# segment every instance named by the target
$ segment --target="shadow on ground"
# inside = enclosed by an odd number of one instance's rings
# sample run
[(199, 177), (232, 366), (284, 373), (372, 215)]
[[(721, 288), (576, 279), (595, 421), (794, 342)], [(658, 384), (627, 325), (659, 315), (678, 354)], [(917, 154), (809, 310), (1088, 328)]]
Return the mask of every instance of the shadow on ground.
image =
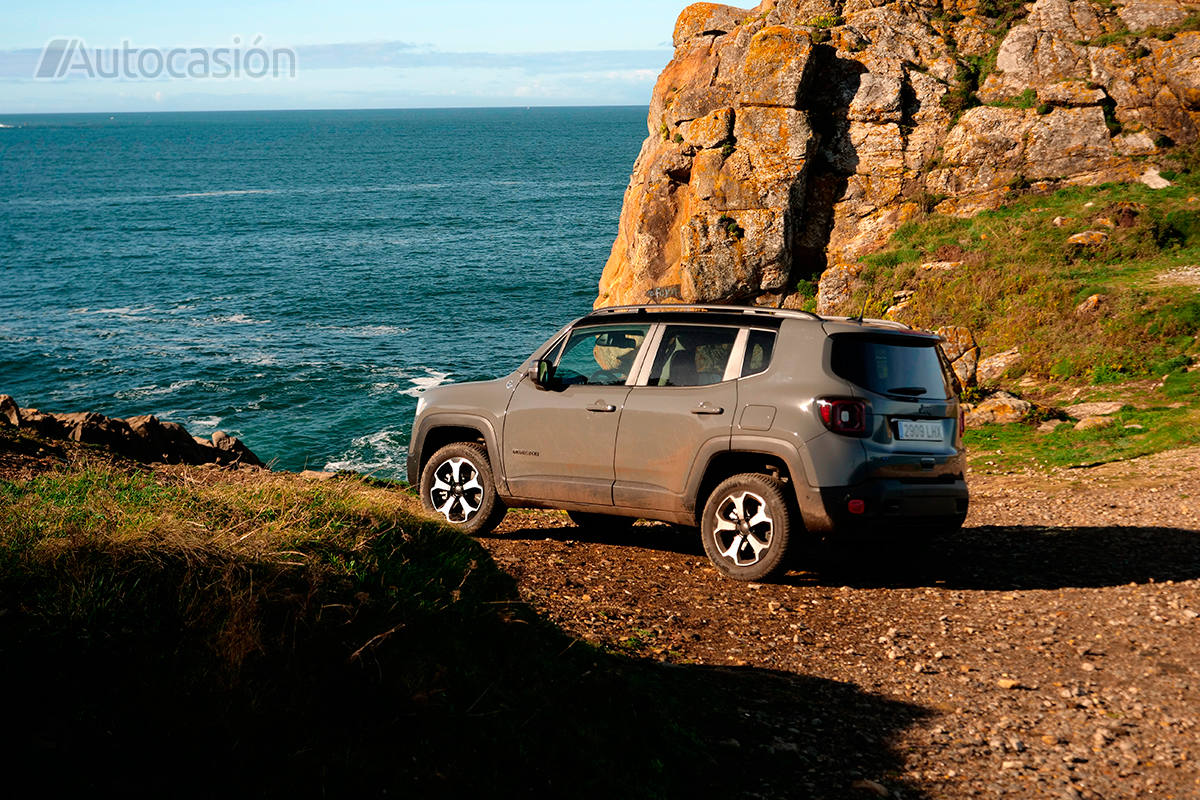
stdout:
[(698, 531), (689, 531), (663, 523), (640, 523), (633, 527), (623, 526), (586, 528), (570, 525), (547, 527), (524, 527), (487, 535), (480, 538), (491, 538), (530, 541), (551, 540), (563, 542), (571, 541), (584, 543), (634, 547), (658, 552), (705, 557)]
[[(175, 553), (59, 538), (42, 547), (0, 553), (0, 679), (7, 688), (4, 721), (11, 740), (0, 758), (11, 781), (37, 786), (46, 795), (369, 797), (547, 796), (610, 797), (742, 796), (844, 798), (857, 778), (877, 779), (906, 799), (924, 796), (901, 779), (902, 761), (888, 742), (925, 713), (922, 708), (861, 692), (853, 685), (757, 669), (661, 665), (600, 651), (552, 626), (519, 601), (515, 585), (477, 544), (450, 532), (431, 530), (379, 541), (356, 558), (372, 565), (357, 577), (212, 553)], [(428, 565), (453, 549), (467, 555), (461, 571)]]
[(812, 583), (861, 586), (939, 586), (952, 589), (1000, 590), (1024, 590), (1120, 586), (1124, 584), (1190, 580), (1200, 577), (1200, 531), (1168, 528), (1130, 527), (1072, 527), (986, 526), (969, 528), (913, 549), (880, 544), (859, 546), (853, 554), (836, 551), (819, 572), (791, 574), (785, 580), (790, 583)]
[[(879, 539), (858, 540), (841, 547), (819, 548), (793, 542), (792, 570), (778, 581), (785, 584), (876, 587), (935, 586), (957, 589), (1003, 590), (1117, 586), (1126, 584), (1200, 579), (1200, 531), (1170, 528), (1112, 527), (975, 526), (922, 544)], [(518, 529), (496, 537), (535, 541), (548, 539), (613, 545), (706, 558), (697, 533), (682, 531), (669, 525), (655, 524), (630, 528), (588, 529), (571, 526)]]

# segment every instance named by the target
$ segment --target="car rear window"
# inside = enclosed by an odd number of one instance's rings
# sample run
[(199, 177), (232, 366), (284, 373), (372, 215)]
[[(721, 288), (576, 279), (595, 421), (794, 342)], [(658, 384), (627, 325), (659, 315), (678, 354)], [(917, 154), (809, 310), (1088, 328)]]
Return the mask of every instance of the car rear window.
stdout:
[(938, 354), (938, 345), (934, 340), (909, 336), (878, 334), (838, 334), (833, 336), (832, 370), (840, 377), (870, 392), (901, 397), (946, 399), (952, 396), (949, 380)]
[(776, 336), (775, 331), (751, 330), (749, 333), (740, 377), (745, 377), (765, 371), (770, 363)]

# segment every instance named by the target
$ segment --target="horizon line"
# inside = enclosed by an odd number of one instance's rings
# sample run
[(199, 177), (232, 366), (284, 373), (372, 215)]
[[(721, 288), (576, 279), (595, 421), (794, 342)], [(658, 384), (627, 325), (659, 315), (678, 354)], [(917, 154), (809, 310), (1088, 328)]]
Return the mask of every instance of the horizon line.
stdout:
[(581, 104), (575, 103), (565, 104), (542, 103), (538, 104), (517, 104), (486, 106), (450, 106), (326, 107), (194, 109), (184, 110), (151, 109), (145, 110), (71, 111), (31, 111), (9, 112), (0, 110), (0, 114), (6, 117), (68, 115), (114, 116), (118, 114), (126, 115), (155, 114), (190, 114), (279, 112), (284, 113), (314, 111), (397, 111), (402, 110), (425, 111), (475, 111), (525, 109), (529, 110), (550, 108), (559, 109), (622, 108), (648, 108), (650, 103), (640, 104)]

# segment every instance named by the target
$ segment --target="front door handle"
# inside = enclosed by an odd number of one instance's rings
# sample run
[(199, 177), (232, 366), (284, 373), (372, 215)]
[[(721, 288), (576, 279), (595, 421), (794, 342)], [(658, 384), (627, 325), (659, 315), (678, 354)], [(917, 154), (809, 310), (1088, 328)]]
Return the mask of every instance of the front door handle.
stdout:
[(616, 412), (616, 406), (611, 404), (606, 404), (601, 401), (597, 401), (586, 408), (589, 412), (606, 413)]
[(722, 414), (724, 410), (722, 407), (714, 406), (705, 401), (701, 403), (690, 411), (694, 414), (717, 415)]

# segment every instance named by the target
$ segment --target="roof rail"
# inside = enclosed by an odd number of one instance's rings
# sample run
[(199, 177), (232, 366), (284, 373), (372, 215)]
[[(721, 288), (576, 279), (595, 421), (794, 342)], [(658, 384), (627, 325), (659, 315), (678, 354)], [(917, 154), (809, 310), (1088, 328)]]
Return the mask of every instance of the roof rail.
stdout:
[(757, 307), (711, 304), (648, 304), (605, 307), (593, 310), (588, 316), (623, 313), (701, 312), (706, 312), (783, 317), (800, 317), (821, 321), (825, 319), (814, 312), (800, 309), (788, 309), (768, 307)]
[(865, 318), (856, 316), (852, 317), (840, 316), (831, 316), (823, 318), (829, 321), (844, 322), (848, 322), (860, 324), (872, 324), (902, 330), (917, 330), (908, 325), (900, 321), (875, 318)]

